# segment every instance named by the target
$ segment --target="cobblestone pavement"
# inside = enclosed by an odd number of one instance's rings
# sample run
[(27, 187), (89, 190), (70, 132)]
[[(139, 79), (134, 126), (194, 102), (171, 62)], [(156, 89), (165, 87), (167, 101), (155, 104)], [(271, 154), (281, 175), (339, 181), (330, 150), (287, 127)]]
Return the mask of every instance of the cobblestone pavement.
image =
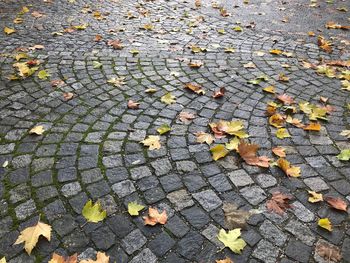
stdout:
[[(229, 256), (235, 262), (325, 262), (315, 252), (315, 245), (322, 239), (342, 249), (343, 262), (350, 262), (350, 231), (347, 213), (334, 210), (324, 203), (310, 204), (306, 190), (313, 190), (350, 200), (350, 162), (341, 162), (335, 156), (343, 149), (350, 148), (349, 141), (338, 133), (350, 126), (350, 119), (345, 104), (350, 103), (349, 92), (340, 89), (340, 81), (318, 75), (311, 69), (304, 69), (299, 63), (305, 59), (314, 63), (318, 58), (347, 60), (349, 56), (342, 47), (349, 35), (346, 31), (326, 30), (323, 25), (331, 19), (346, 25), (348, 14), (335, 10), (350, 3), (335, 0), (333, 4), (319, 3), (321, 7), (311, 8), (308, 1), (272, 2), (245, 5), (240, 1), (235, 9), (229, 1), (223, 4), (233, 16), (224, 17), (206, 1), (202, 1), (202, 7), (195, 9), (193, 1), (76, 1), (72, 3), (64, 0), (42, 1), (0, 1), (0, 28), (13, 27), (18, 31), (10, 36), (1, 32), (0, 87), (0, 164), (9, 161), (8, 167), (0, 168), (0, 254), (10, 262), (47, 262), (54, 251), (65, 256), (76, 252), (88, 255), (104, 250), (111, 257), (111, 262), (211, 262)], [(234, 153), (214, 162), (207, 145), (197, 143), (194, 132), (208, 131), (208, 123), (219, 120), (243, 119), (251, 140), (261, 146), (260, 153), (271, 156), (271, 147), (283, 145), (287, 150), (287, 159), (293, 164), (301, 167), (302, 177), (289, 179), (276, 167), (265, 169), (247, 165)], [(320, 96), (329, 97), (334, 110), (320, 133), (305, 132), (301, 129), (288, 127), (291, 138), (277, 140), (265, 114), (266, 103), (273, 98), (262, 90), (263, 85), (253, 85), (246, 82), (263, 74), (271, 77), (265, 85), (275, 85), (279, 93), (285, 92), (299, 100), (317, 102)], [(259, 209), (262, 213), (251, 216), (241, 236), (248, 244), (241, 255), (233, 254), (216, 239), (217, 231), (224, 227), (223, 201), (233, 202), (242, 210)], [(51, 75), (48, 80), (40, 80), (36, 74), (23, 80), (10, 81), (6, 78), (14, 72), (15, 59), (7, 54), (16, 54), (15, 48), (39, 45), (46, 48), (29, 51), (30, 57), (41, 60), (40, 69), (46, 69)], [(41, 239), (30, 257), (26, 254), (22, 245), (13, 245), (21, 230), (37, 222), (39, 214), (41, 220), (53, 226), (52, 242)], [(167, 210), (169, 221), (163, 226), (144, 226), (142, 217), (129, 217), (126, 207), (130, 201)], [(277, 189), (294, 197), (292, 209), (282, 216), (266, 211), (266, 202)], [(109, 215), (103, 222), (86, 224), (81, 214), (82, 208), (89, 199), (100, 200)], [(161, 136), (162, 149), (150, 151), (139, 142), (149, 135), (157, 135), (156, 129), (165, 122), (171, 126), (171, 132)], [(306, 36), (308, 32), (322, 27), (322, 35), (334, 37), (334, 51), (330, 55), (318, 49), (316, 37)], [(204, 96), (183, 90), (184, 83), (198, 83), (208, 92)], [(317, 227), (317, 219), (328, 217), (335, 226), (332, 233)], [(176, 117), (182, 111), (193, 112), (197, 117), (187, 125)], [(86, 24), (88, 28), (53, 36), (52, 32), (60, 32), (69, 26)], [(166, 105), (159, 100), (167, 91), (176, 96), (176, 104)], [(23, 15), (24, 23), (14, 25), (12, 21), (26, 4), (30, 11)], [(43, 125), (46, 130), (42, 136), (29, 135), (27, 131), (36, 125)], [(222, 99), (212, 99), (212, 93), (223, 85), (228, 90)], [(106, 82), (112, 77), (125, 77), (125, 84), (117, 87)], [(125, 47), (121, 50), (114, 49), (105, 42), (119, 38)], [(269, 55), (270, 48), (294, 53), (292, 57)], [(197, 70), (187, 66), (190, 60), (200, 60), (205, 64)], [(135, 110), (126, 108), (129, 99), (140, 102), (140, 108)], [(64, 79), (64, 86), (53, 88), (49, 80)], [(188, 45), (206, 48), (207, 52), (192, 53)], [(276, 81), (282, 71), (291, 79), (284, 83)], [(236, 20), (241, 20), (243, 32), (233, 31)], [(68, 101), (63, 100), (63, 92), (73, 92), (74, 98)], [(92, 11), (100, 11), (106, 19), (98, 20)], [(147, 23), (154, 24), (154, 30), (140, 30)], [(35, 10), (47, 16), (36, 18), (30, 15)], [(284, 15), (291, 16), (292, 23), (282, 23)], [(143, 92), (148, 88), (157, 88), (157, 92), (150, 94)], [(245, 28), (252, 21), (256, 21), (256, 28)], [(93, 41), (97, 33), (103, 37), (100, 42)], [(223, 52), (228, 47), (235, 48), (235, 53)], [(252, 61), (257, 68), (242, 67)], [(101, 62), (102, 68), (95, 68), (93, 61)], [(139, 54), (130, 54), (132, 49), (137, 49)], [(289, 64), (291, 68), (282, 68), (282, 64)], [(256, 51), (265, 51), (263, 57)]]

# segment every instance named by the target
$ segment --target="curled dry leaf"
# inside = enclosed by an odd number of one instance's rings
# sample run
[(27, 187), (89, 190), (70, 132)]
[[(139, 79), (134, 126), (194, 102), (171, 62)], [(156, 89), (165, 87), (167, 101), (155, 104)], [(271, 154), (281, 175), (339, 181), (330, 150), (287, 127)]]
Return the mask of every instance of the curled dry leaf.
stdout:
[(216, 263), (234, 263), (230, 258), (226, 257), (225, 259), (220, 260), (216, 260)]
[(79, 262), (77, 261), (78, 259), (78, 255), (76, 254), (73, 255), (66, 258), (66, 257), (59, 255), (55, 253), (54, 252), (50, 261), (47, 263), (75, 263)]
[(153, 226), (157, 224), (161, 224), (164, 225), (167, 221), (168, 217), (165, 210), (161, 213), (159, 213), (157, 209), (149, 207), (149, 211), (148, 216), (143, 217), (145, 226), (146, 225), (150, 225)]
[(73, 93), (69, 92), (64, 92), (63, 95), (63, 97), (65, 101), (69, 101), (69, 100), (73, 99), (74, 95)]
[(94, 41), (97, 42), (98, 42), (102, 40), (103, 39), (102, 35), (97, 34), (96, 36), (95, 34)]
[(350, 28), (350, 26), (347, 26), (341, 25), (333, 21), (330, 21), (326, 23), (326, 28), (329, 29), (338, 29), (349, 30)]
[(36, 18), (40, 18), (44, 16), (45, 15), (37, 11), (33, 11), (31, 14), (32, 16)]
[(227, 90), (223, 87), (219, 88), (221, 89), (215, 91), (212, 97), (215, 98), (219, 98), (223, 97), (226, 91)]
[(308, 199), (308, 200), (310, 203), (314, 203), (318, 202), (323, 201), (323, 195), (320, 193), (318, 193), (314, 191), (308, 191), (309, 195), (310, 195)]
[(269, 163), (270, 159), (266, 156), (257, 156), (257, 153), (259, 146), (255, 144), (251, 144), (247, 143), (243, 140), (241, 140), (238, 146), (238, 152), (242, 158), (247, 164), (267, 168), (269, 167)]
[(284, 116), (278, 113), (276, 113), (269, 117), (269, 124), (275, 127), (276, 128), (282, 128), (284, 126), (285, 122), (285, 120)]
[(344, 130), (339, 134), (343, 136), (344, 136), (348, 138), (350, 138), (350, 130)]
[(264, 88), (263, 87), (263, 91), (264, 91), (268, 93), (275, 94), (275, 87), (273, 86), (268, 86)]
[(195, 115), (193, 113), (185, 112), (184, 111), (182, 112), (178, 115), (178, 119), (183, 122), (187, 124), (188, 123), (195, 118)]
[(213, 136), (213, 135), (207, 133), (200, 131), (202, 132), (199, 132), (195, 133), (195, 134), (197, 138), (197, 142), (202, 143), (207, 143), (209, 145), (213, 143), (215, 139)]
[(52, 87), (59, 87), (64, 85), (64, 81), (60, 79), (56, 79), (58, 80), (53, 80), (50, 82)]
[(294, 177), (299, 177), (300, 175), (300, 167), (295, 166), (291, 166), (289, 162), (285, 159), (281, 158), (277, 161), (278, 168), (279, 167), (284, 171), (287, 176)]
[(325, 197), (325, 201), (332, 207), (338, 210), (345, 211), (346, 213), (347, 209), (347, 203), (343, 200), (341, 198), (329, 197)]
[(303, 128), (304, 130), (313, 131), (319, 131), (321, 130), (321, 126), (320, 123), (316, 122), (313, 122), (309, 124)]
[(129, 100), (127, 104), (127, 107), (130, 109), (139, 109), (139, 105), (141, 104), (132, 100)]
[(332, 51), (333, 51), (331, 46), (332, 44), (331, 42), (326, 40), (323, 36), (318, 36), (318, 46), (323, 50), (328, 53), (332, 53)]
[(332, 232), (333, 229), (332, 224), (328, 218), (322, 218), (318, 220), (318, 226), (319, 226), (331, 232)]
[(123, 45), (121, 41), (119, 40), (109, 40), (107, 43), (108, 45), (113, 47), (114, 49), (119, 50), (123, 49), (124, 46)]
[(203, 62), (199, 61), (192, 61), (188, 63), (188, 66), (191, 68), (196, 68), (196, 69), (200, 68), (203, 64)]
[(341, 252), (341, 250), (337, 247), (325, 241), (321, 240), (319, 241), (318, 241), (316, 245), (315, 252), (320, 256), (329, 262), (341, 262), (342, 257)]
[(281, 147), (276, 147), (272, 149), (272, 152), (277, 156), (282, 158), (286, 157), (285, 148)]
[(15, 243), (14, 242), (15, 245), (20, 244), (24, 242), (24, 247), (27, 253), (30, 255), (32, 250), (35, 246), (37, 243), (40, 236), (41, 236), (45, 237), (49, 242), (51, 238), (51, 226), (42, 222), (38, 221), (38, 223), (32, 227), (28, 227), (21, 231), (19, 236)]
[(190, 90), (200, 95), (204, 95), (205, 93), (205, 92), (202, 88), (201, 86), (189, 83), (187, 83), (186, 85), (185, 83), (185, 88)]
[(245, 229), (247, 226), (247, 221), (251, 215), (256, 214), (256, 212), (252, 210), (250, 211), (246, 211), (238, 208), (235, 204), (231, 203), (224, 202), (222, 209), (223, 209), (225, 218), (225, 227), (229, 230), (231, 230), (235, 228), (240, 228)]
[(45, 131), (44, 126), (40, 125), (33, 127), (29, 132), (29, 134), (42, 135), (44, 132)]
[(274, 192), (272, 195), (271, 199), (267, 201), (266, 205), (268, 210), (271, 212), (274, 212), (280, 215), (283, 215), (286, 209), (293, 207), (289, 204), (289, 201), (293, 198), (289, 195), (287, 195), (280, 192)]

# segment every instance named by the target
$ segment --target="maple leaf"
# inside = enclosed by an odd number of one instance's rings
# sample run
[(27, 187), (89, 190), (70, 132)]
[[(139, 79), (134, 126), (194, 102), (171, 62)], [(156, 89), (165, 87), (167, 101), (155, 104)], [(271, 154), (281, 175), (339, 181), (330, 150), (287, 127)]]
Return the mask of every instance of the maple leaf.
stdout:
[(93, 61), (92, 64), (93, 64), (93, 68), (96, 69), (100, 68), (104, 65), (103, 64), (97, 61)]
[(212, 96), (214, 98), (218, 98), (223, 97), (226, 91), (227, 90), (223, 87), (222, 87), (218, 90), (216, 90)]
[(113, 47), (114, 49), (119, 50), (123, 49), (124, 46), (123, 45), (121, 41), (116, 39), (117, 40), (109, 40), (107, 43), (108, 45)]
[(287, 176), (294, 177), (299, 177), (300, 175), (300, 167), (292, 166), (290, 164), (286, 159), (280, 158), (277, 162), (278, 167), (279, 167), (284, 171)]
[(266, 205), (268, 210), (271, 212), (273, 211), (274, 212), (280, 215), (283, 215), (286, 209), (293, 207), (289, 204), (289, 202), (292, 198), (291, 196), (284, 194), (280, 192), (273, 192), (272, 195), (271, 199), (267, 201)]
[(289, 77), (287, 77), (284, 73), (280, 73), (278, 79), (280, 81), (284, 82), (288, 82), (289, 81)]
[(197, 8), (201, 7), (201, 0), (195, 0), (195, 7)]
[(53, 80), (50, 82), (52, 87), (58, 87), (64, 85), (64, 81), (59, 79), (55, 80)]
[(226, 47), (224, 51), (226, 53), (234, 53), (235, 51), (236, 50), (232, 47)]
[(277, 99), (281, 101), (284, 105), (289, 105), (294, 103), (294, 99), (290, 96), (286, 94), (281, 94), (277, 96)]
[(161, 147), (160, 141), (160, 137), (158, 136), (150, 135), (145, 139), (140, 142), (140, 143), (144, 144), (144, 145), (149, 147), (149, 151), (150, 150), (160, 149)]
[(303, 128), (304, 130), (313, 131), (319, 131), (321, 130), (321, 126), (320, 123), (316, 122), (313, 122), (309, 124)]
[(97, 252), (96, 259), (97, 260), (88, 259), (79, 261), (81, 262), (79, 263), (109, 263), (109, 256), (108, 256), (103, 252)]
[(343, 200), (339, 198), (331, 197), (325, 197), (325, 201), (332, 207), (338, 210), (345, 211), (346, 213), (347, 209), (347, 203)]
[(350, 159), (350, 149), (345, 149), (341, 151), (339, 155), (336, 156), (339, 160), (344, 161), (349, 161)]
[(12, 34), (16, 32), (16, 30), (8, 27), (5, 27), (4, 30), (4, 32), (8, 35)]
[(95, 34), (94, 41), (97, 42), (98, 42), (102, 40), (103, 38), (101, 35), (97, 34), (96, 36)]
[(131, 216), (135, 216), (139, 215), (139, 211), (140, 211), (145, 208), (143, 205), (140, 205), (135, 202), (132, 202), (128, 203), (128, 212)]
[(166, 104), (171, 104), (176, 102), (176, 98), (177, 97), (173, 96), (170, 92), (161, 97), (161, 101)]
[(247, 164), (267, 168), (269, 167), (269, 163), (270, 159), (266, 156), (259, 156), (259, 157), (256, 155), (258, 150), (259, 146), (255, 144), (250, 144), (243, 141), (245, 140), (241, 140), (238, 146), (238, 152), (242, 158)]
[(74, 96), (74, 94), (70, 92), (64, 92), (63, 95), (64, 100), (67, 101), (71, 100)]
[(125, 80), (125, 77), (117, 77), (112, 78), (108, 80), (107, 79), (107, 83), (113, 84), (113, 85), (117, 87), (121, 87), (121, 86), (126, 84), (124, 80)]
[(277, 113), (269, 117), (269, 124), (277, 128), (282, 128), (284, 126), (285, 120), (285, 119), (281, 114)]
[(286, 157), (285, 148), (281, 147), (276, 147), (272, 149), (272, 152), (279, 157), (283, 158)]
[(29, 59), (28, 54), (24, 53), (20, 53), (15, 55), (15, 59), (18, 61), (22, 59), (27, 59), (28, 57)]
[(230, 258), (226, 257), (225, 259), (220, 260), (216, 260), (216, 263), (233, 263), (233, 262)]
[(213, 143), (215, 139), (212, 135), (201, 131), (202, 132), (199, 132), (195, 133), (195, 134), (197, 138), (197, 142), (202, 143), (207, 143), (209, 145)]
[(243, 65), (244, 68), (256, 68), (256, 66), (253, 62), (249, 62), (249, 63)]
[(44, 132), (45, 131), (44, 126), (40, 125), (33, 127), (30, 131), (29, 129), (29, 134), (42, 135)]
[(342, 88), (342, 90), (346, 90), (350, 91), (350, 81), (346, 80), (342, 80), (341, 82), (342, 86), (341, 90)]
[(182, 111), (184, 112), (180, 112), (180, 114), (178, 116), (179, 119), (186, 124), (187, 124), (196, 117), (195, 116), (193, 113), (186, 112)]
[(40, 18), (44, 16), (45, 16), (45, 15), (37, 11), (33, 11), (31, 14), (32, 16), (36, 18)]
[(246, 242), (241, 238), (240, 239), (241, 234), (241, 230), (240, 228), (236, 228), (227, 232), (223, 229), (220, 230), (218, 236), (218, 240), (222, 242), (226, 247), (231, 248), (229, 249), (235, 253), (240, 254), (245, 247), (246, 246)]
[(153, 88), (149, 88), (145, 90), (145, 93), (153, 93), (157, 92), (157, 89)]
[(55, 253), (54, 252), (50, 261), (47, 263), (75, 263), (79, 262), (77, 261), (78, 259), (78, 255), (76, 254), (73, 255), (68, 257), (69, 258), (66, 258)]
[(319, 240), (321, 241), (317, 242), (315, 250), (318, 255), (319, 255), (329, 262), (340, 262), (342, 258), (341, 252), (339, 248), (330, 244), (325, 242), (326, 241)]
[(38, 72), (38, 78), (44, 80), (46, 80), (50, 75), (46, 70), (42, 70)]
[(16, 63), (12, 65), (19, 71), (19, 75), (24, 78), (27, 77), (28, 77), (35, 73), (38, 69), (38, 67), (36, 67), (30, 68), (26, 62), (22, 63)]
[(318, 220), (318, 226), (319, 226), (331, 232), (333, 229), (332, 230), (332, 225), (329, 219), (327, 218), (322, 218)]
[(213, 160), (217, 161), (217, 160), (226, 156), (229, 152), (225, 147), (225, 146), (220, 144), (215, 146), (211, 148), (210, 149), (211, 154), (212, 152)]
[(30, 255), (32, 250), (35, 246), (37, 243), (40, 236), (41, 236), (45, 237), (49, 242), (51, 238), (51, 226), (42, 222), (38, 221), (38, 223), (32, 227), (28, 227), (21, 231), (19, 236), (14, 244), (16, 245), (24, 242), (25, 243), (24, 247), (27, 253)]
[(350, 26), (345, 26), (338, 24), (337, 23), (333, 21), (330, 21), (326, 23), (326, 28), (329, 29), (338, 29), (349, 30), (350, 28)]
[(278, 49), (273, 49), (269, 51), (271, 53), (269, 54), (279, 55), (283, 53), (283, 51)]
[(235, 121), (225, 121), (221, 120), (217, 123), (213, 123), (209, 124), (212, 129), (215, 128), (219, 131), (224, 132), (231, 135), (234, 135), (240, 138), (246, 138), (250, 136), (242, 129), (244, 129), (244, 125), (242, 121), (241, 120)]
[(138, 53), (141, 52), (137, 49), (131, 49), (129, 52), (134, 55), (140, 54)]
[(190, 90), (200, 95), (204, 95), (205, 93), (205, 91), (201, 88), (203, 87), (194, 84), (188, 83), (186, 85), (185, 83), (185, 88)]
[(323, 201), (323, 195), (321, 193), (317, 193), (314, 191), (309, 191), (307, 192), (311, 195), (310, 196), (308, 199), (309, 202), (314, 203), (318, 202)]
[(276, 137), (280, 138), (278, 139), (282, 139), (287, 138), (292, 136), (288, 133), (287, 129), (283, 128), (281, 128), (277, 130), (276, 133)]
[(169, 125), (167, 124), (162, 124), (157, 130), (157, 132), (161, 135), (166, 133), (170, 131), (171, 129)]
[(130, 109), (139, 109), (139, 105), (141, 104), (132, 100), (129, 100), (127, 104), (127, 107)]
[(105, 219), (107, 215), (106, 210), (103, 210), (100, 203), (98, 202), (96, 202), (93, 206), (92, 200), (89, 200), (84, 206), (82, 210), (82, 214), (88, 222), (98, 223), (99, 222)]
[(234, 137), (234, 138), (229, 141), (229, 142), (225, 144), (226, 149), (230, 150), (234, 150), (236, 151), (238, 150), (238, 146), (240, 142), (240, 141), (238, 137)]
[(164, 225), (167, 221), (168, 217), (165, 210), (161, 213), (158, 212), (158, 210), (150, 207), (149, 208), (148, 216), (143, 217), (145, 225), (149, 225), (153, 226), (159, 223), (160, 224)]

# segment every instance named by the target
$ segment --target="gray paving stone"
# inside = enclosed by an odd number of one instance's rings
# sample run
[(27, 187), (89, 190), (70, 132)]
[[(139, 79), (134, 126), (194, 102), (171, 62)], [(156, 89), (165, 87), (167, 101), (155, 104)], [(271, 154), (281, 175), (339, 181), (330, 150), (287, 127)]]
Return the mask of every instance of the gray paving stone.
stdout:
[(147, 241), (146, 237), (143, 236), (140, 230), (136, 229), (129, 234), (122, 240), (121, 245), (124, 249), (129, 255), (133, 254), (133, 253), (141, 248)]
[(119, 182), (113, 185), (112, 188), (112, 189), (120, 198), (130, 194), (136, 191), (136, 190), (133, 184), (130, 180), (125, 180), (120, 182)]
[(279, 254), (279, 249), (269, 242), (265, 240), (261, 240), (258, 244), (257, 246), (254, 250), (252, 254), (253, 256), (254, 257), (264, 262), (269, 263), (275, 263)]
[(285, 229), (291, 233), (298, 239), (302, 241), (304, 243), (309, 246), (312, 246), (314, 243), (316, 239), (314, 235), (310, 229), (307, 226), (296, 220), (292, 220), (286, 225)]
[(315, 217), (313, 213), (309, 210), (301, 203), (298, 201), (296, 201), (292, 203), (292, 207), (291, 211), (297, 218), (303, 222), (309, 222), (313, 221)]
[(149, 248), (146, 248), (143, 250), (130, 261), (130, 263), (156, 263), (157, 261), (157, 257), (153, 254)]
[(222, 203), (221, 199), (217, 196), (213, 190), (206, 190), (201, 192), (192, 194), (192, 195), (201, 205), (205, 210), (209, 212), (210, 211), (220, 206)]
[(287, 239), (287, 236), (278, 228), (269, 221), (267, 220), (265, 220), (259, 229), (262, 236), (268, 240), (275, 245), (279, 246), (279, 247), (283, 246)]
[(36, 210), (36, 206), (34, 201), (31, 199), (19, 205), (15, 208), (16, 217), (20, 220), (23, 220), (34, 214)]
[(172, 203), (175, 205), (175, 209), (177, 210), (181, 210), (187, 207), (194, 205), (194, 202), (191, 197), (186, 190), (177, 190), (179, 191), (175, 191), (167, 195), (167, 197), (171, 203)]
[(251, 204), (253, 205), (257, 205), (266, 199), (266, 195), (265, 193), (260, 187), (256, 186), (252, 186), (250, 187), (246, 187), (240, 190), (240, 192), (245, 199)]
[(233, 184), (237, 187), (241, 187), (249, 185), (254, 184), (254, 182), (251, 178), (247, 173), (245, 170), (241, 169), (242, 170), (237, 170), (229, 173), (228, 175)]
[(318, 192), (326, 190), (330, 189), (329, 188), (329, 187), (326, 183), (326, 182), (322, 180), (323, 179), (316, 177), (312, 177), (314, 178), (308, 178), (303, 180), (306, 185), (312, 190)]

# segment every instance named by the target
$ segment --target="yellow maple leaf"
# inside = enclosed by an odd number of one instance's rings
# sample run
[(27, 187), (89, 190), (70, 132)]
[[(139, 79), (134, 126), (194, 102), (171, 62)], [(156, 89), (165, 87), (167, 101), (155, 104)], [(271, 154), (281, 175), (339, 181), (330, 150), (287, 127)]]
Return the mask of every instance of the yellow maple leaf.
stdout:
[(323, 201), (323, 195), (320, 193), (318, 193), (314, 191), (309, 191), (307, 192), (311, 195), (310, 196), (308, 199), (309, 202), (314, 203), (318, 202)]
[(343, 90), (347, 90), (350, 91), (350, 81), (346, 80), (342, 80), (344, 81), (341, 81), (342, 87)]
[(263, 87), (263, 91), (273, 94), (275, 94), (275, 87), (273, 86), (268, 86), (264, 88)]
[(236, 150), (236, 151), (238, 150), (238, 146), (240, 142), (239, 138), (238, 137), (234, 137), (234, 138), (229, 141), (229, 142), (225, 144), (226, 149), (231, 150)]
[(160, 149), (161, 147), (160, 141), (160, 137), (159, 136), (149, 135), (146, 139), (141, 141), (141, 143), (145, 145), (145, 146), (149, 146), (149, 150)]
[(38, 221), (38, 222), (35, 226), (29, 227), (28, 227), (22, 231), (21, 231), (20, 235), (14, 244), (16, 245), (18, 244), (25, 243), (24, 247), (27, 253), (30, 255), (33, 248), (34, 248), (37, 243), (40, 236), (44, 236), (49, 242), (51, 238), (51, 226), (42, 222)]
[(167, 124), (162, 124), (157, 130), (157, 132), (161, 135), (166, 133), (170, 131), (171, 131), (171, 129), (169, 125)]
[(132, 202), (128, 203), (128, 212), (130, 215), (135, 216), (139, 215), (139, 211), (140, 211), (145, 208), (143, 205), (138, 204), (135, 202)]
[(7, 262), (5, 257), (3, 257), (0, 261), (0, 263), (6, 263)]
[(332, 230), (332, 225), (329, 219), (327, 218), (322, 218), (318, 220), (318, 226), (319, 226), (331, 232)]
[(96, 202), (93, 206), (92, 200), (89, 200), (84, 206), (82, 212), (82, 214), (88, 222), (98, 223), (99, 222), (106, 218), (107, 215), (106, 210), (103, 210), (100, 203), (98, 202)]
[(108, 256), (103, 252), (97, 252), (96, 259), (96, 260), (89, 259), (80, 261), (80, 263), (109, 263), (109, 256)]
[(173, 96), (170, 92), (161, 97), (161, 101), (166, 104), (171, 104), (176, 102), (176, 98), (177, 97)]
[(8, 35), (12, 34), (16, 32), (16, 30), (8, 27), (5, 27), (4, 30), (4, 32)]
[(225, 147), (224, 145), (219, 145), (221, 144), (217, 145), (211, 148), (210, 151), (212, 154), (213, 158), (215, 161), (226, 156), (229, 152)]
[(229, 249), (235, 253), (240, 254), (241, 254), (241, 252), (244, 248), (246, 246), (246, 242), (241, 238), (240, 239), (241, 234), (241, 230), (240, 228), (236, 228), (227, 232), (223, 229), (220, 230), (218, 236), (219, 241), (221, 241), (226, 247), (231, 248)]
[(279, 139), (283, 139), (288, 137), (292, 137), (291, 136), (285, 128), (281, 128), (276, 131), (276, 135)]
[(41, 125), (40, 125), (33, 127), (29, 132), (29, 134), (42, 135), (45, 130), (43, 126)]

